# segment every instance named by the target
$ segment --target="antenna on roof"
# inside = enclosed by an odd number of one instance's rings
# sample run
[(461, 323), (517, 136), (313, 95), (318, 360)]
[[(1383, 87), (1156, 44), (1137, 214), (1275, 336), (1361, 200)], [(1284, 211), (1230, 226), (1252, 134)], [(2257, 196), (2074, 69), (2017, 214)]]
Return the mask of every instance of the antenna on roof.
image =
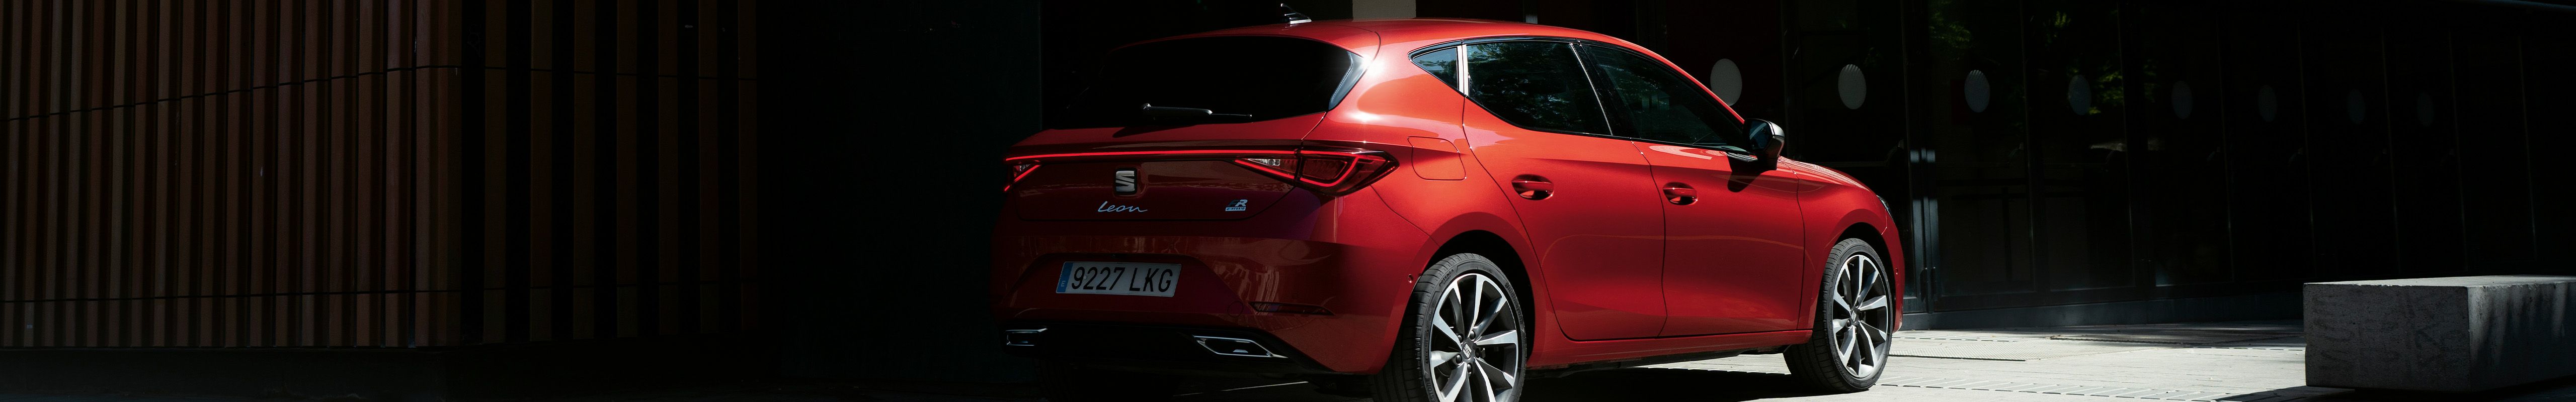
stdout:
[(1282, 20), (1288, 24), (1298, 24), (1312, 22), (1313, 20), (1308, 16), (1298, 12), (1284, 3), (1279, 5), (1279, 10)]

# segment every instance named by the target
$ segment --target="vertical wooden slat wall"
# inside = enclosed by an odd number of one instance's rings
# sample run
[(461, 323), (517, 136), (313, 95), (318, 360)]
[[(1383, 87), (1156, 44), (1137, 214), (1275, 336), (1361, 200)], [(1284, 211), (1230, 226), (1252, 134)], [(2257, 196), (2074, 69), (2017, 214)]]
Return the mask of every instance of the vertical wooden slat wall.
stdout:
[(732, 1), (495, 0), (461, 3), (460, 91), (459, 229), (467, 240), (457, 244), (460, 288), (471, 289), (458, 301), (461, 344), (701, 334), (740, 331), (751, 327), (750, 303), (757, 270), (752, 256), (751, 172), (756, 71), (750, 58), (753, 3)]
[(720, 333), (751, 329), (755, 269), (752, 170), (755, 127), (754, 3), (710, 0), (370, 1), (296, 0), (258, 1), (105, 0), (0, 2), (0, 347), (413, 347)]

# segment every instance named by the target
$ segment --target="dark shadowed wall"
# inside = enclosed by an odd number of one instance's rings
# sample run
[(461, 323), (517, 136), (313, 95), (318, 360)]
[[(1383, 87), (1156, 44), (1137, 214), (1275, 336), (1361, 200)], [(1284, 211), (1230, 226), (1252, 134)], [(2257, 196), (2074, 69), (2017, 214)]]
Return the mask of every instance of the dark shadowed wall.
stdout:
[[(360, 391), (401, 393), (544, 386), (544, 379), (582, 377), (575, 367), (762, 359), (756, 342), (722, 342), (759, 331), (756, 196), (757, 4), (745, 1), (13, 1), (0, 6), (0, 389), (106, 389), (160, 381), (154, 389), (224, 393)], [(276, 366), (374, 373), (406, 383), (350, 386), (347, 373), (298, 378), (287, 369), (229, 376), (226, 369), (262, 361), (301, 362)], [(601, 345), (729, 352), (713, 357), (620, 357)], [(355, 365), (306, 364), (311, 351), (344, 351), (326, 359)], [(129, 376), (56, 374), (114, 371), (113, 364), (132, 364)]]

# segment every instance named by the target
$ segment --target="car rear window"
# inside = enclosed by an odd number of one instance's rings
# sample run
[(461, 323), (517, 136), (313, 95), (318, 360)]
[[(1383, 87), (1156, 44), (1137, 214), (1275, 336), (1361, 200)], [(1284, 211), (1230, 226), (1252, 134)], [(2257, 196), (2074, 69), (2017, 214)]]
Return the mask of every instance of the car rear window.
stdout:
[(1052, 126), (1059, 128), (1125, 127), (1141, 125), (1141, 106), (1208, 109), (1211, 113), (1250, 115), (1249, 119), (1208, 122), (1225, 123), (1272, 120), (1327, 111), (1340, 101), (1358, 77), (1359, 56), (1334, 45), (1303, 39), (1279, 37), (1205, 37), (1139, 44), (1114, 51), (1085, 89)]

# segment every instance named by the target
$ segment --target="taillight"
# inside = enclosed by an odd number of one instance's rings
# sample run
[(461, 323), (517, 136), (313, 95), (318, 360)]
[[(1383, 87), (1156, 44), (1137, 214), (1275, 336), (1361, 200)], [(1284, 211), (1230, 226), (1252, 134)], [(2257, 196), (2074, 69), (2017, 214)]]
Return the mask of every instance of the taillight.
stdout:
[(1007, 174), (1008, 179), (1003, 192), (1008, 192), (1012, 187), (1038, 169), (1041, 166), (1033, 162), (1023, 162), (1010, 165)]
[(1349, 194), (1381, 178), (1395, 166), (1395, 161), (1382, 152), (1363, 150), (1299, 150), (1288, 156), (1236, 159), (1234, 163), (1262, 174), (1324, 194), (1336, 196)]
[(1103, 161), (1227, 161), (1266, 176), (1319, 193), (1332, 196), (1347, 195), (1383, 177), (1397, 165), (1385, 152), (1357, 149), (1297, 149), (1203, 150), (1138, 151), (1032, 155), (1006, 159), (1009, 179), (1004, 188), (1006, 192), (1045, 164)]

